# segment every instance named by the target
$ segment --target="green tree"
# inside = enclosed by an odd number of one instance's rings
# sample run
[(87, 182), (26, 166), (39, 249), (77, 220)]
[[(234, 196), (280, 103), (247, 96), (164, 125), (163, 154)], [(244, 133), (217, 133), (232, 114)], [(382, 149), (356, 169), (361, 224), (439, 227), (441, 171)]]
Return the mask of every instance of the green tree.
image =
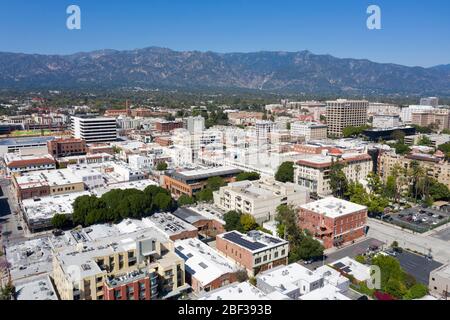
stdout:
[(0, 288), (0, 300), (12, 300), (14, 296), (15, 292), (15, 287), (10, 283)]
[(244, 231), (243, 227), (241, 223), (241, 215), (239, 212), (235, 211), (230, 211), (226, 213), (225, 213), (223, 217), (223, 219), (225, 222), (225, 230), (228, 231), (232, 231), (236, 230), (242, 232)]
[(56, 214), (52, 217), (51, 222), (52, 226), (57, 229), (64, 229), (70, 226), (71, 224), (71, 222), (67, 215), (63, 214)]
[(158, 163), (157, 168), (158, 171), (163, 171), (167, 170), (168, 166), (166, 162), (160, 162), (162, 163)]
[(292, 162), (285, 162), (281, 164), (276, 173), (275, 178), (277, 181), (285, 183), (286, 182), (294, 182), (294, 163)]
[(395, 130), (392, 134), (392, 138), (398, 142), (398, 143), (402, 143), (402, 144), (404, 143), (405, 133), (403, 131), (399, 130)]
[(449, 201), (450, 199), (450, 191), (447, 185), (440, 183), (436, 181), (432, 181), (431, 185), (429, 188), (429, 194), (435, 202), (436, 201), (441, 201), (441, 200), (445, 201)]
[(244, 231), (244, 232), (248, 232), (252, 230), (256, 230), (258, 227), (258, 225), (255, 220), (253, 216), (249, 214), (242, 214), (240, 218), (240, 224), (241, 224)]
[(409, 288), (408, 290), (404, 297), (404, 299), (408, 300), (419, 299), (423, 297), (428, 294), (428, 289), (425, 285), (421, 284), (416, 284)]
[(429, 137), (424, 135), (422, 136), (421, 136), (417, 143), (417, 145), (422, 146), (432, 146), (433, 144), (433, 143)]
[(238, 174), (236, 178), (236, 181), (252, 181), (259, 180), (260, 178), (260, 174), (256, 172), (243, 172), (239, 174)]
[(201, 202), (212, 202), (213, 200), (213, 190), (209, 188), (205, 188), (197, 193), (196, 195), (196, 199)]
[(216, 191), (220, 189), (222, 187), (226, 185), (226, 183), (224, 179), (220, 177), (209, 177), (207, 181), (207, 188), (213, 190), (211, 191)]
[(344, 166), (342, 163), (333, 160), (332, 165), (331, 163), (329, 178), (329, 182), (332, 192), (335, 197), (342, 198), (344, 197), (348, 190), (348, 181), (346, 176), (343, 170)]
[(155, 197), (153, 201), (153, 205), (156, 210), (159, 211), (166, 211), (171, 210), (173, 205), (173, 201), (171, 197), (164, 193), (158, 193)]
[(180, 196), (177, 202), (178, 202), (178, 206), (183, 207), (181, 206), (191, 205), (195, 204), (195, 199), (192, 197), (185, 195), (181, 195), (183, 196)]

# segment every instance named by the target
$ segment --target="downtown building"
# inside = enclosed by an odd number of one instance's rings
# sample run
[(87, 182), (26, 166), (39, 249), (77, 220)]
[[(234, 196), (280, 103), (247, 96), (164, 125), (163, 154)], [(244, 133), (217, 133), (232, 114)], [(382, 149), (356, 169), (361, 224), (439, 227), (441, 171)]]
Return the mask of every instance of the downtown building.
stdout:
[(368, 116), (367, 109), (368, 111), (369, 102), (364, 100), (353, 100), (339, 99), (335, 101), (327, 101), (326, 115), (328, 130), (328, 136), (340, 138), (343, 136), (343, 130), (348, 127), (360, 127), (367, 124)]
[(254, 276), (260, 272), (274, 268), (281, 265), (287, 265), (288, 261), (289, 246), (289, 242), (280, 238), (255, 230), (251, 231), (247, 234), (243, 234), (237, 231), (232, 231), (216, 236), (216, 249), (226, 257), (234, 261), (240, 267), (245, 268), (249, 276)]
[(342, 245), (358, 239), (364, 237), (367, 220), (367, 207), (343, 200), (332, 197), (328, 197), (323, 199), (300, 206), (298, 213), (298, 224), (300, 228), (310, 231), (313, 236), (320, 241), (326, 249)]
[[(53, 259), (53, 279), (61, 300), (151, 300), (167, 298), (180, 293), (186, 289), (184, 274), (184, 261), (174, 251), (173, 242), (156, 229), (152, 228), (145, 228), (132, 232), (125, 232), (102, 237), (91, 240), (89, 236), (94, 230), (72, 231), (69, 236), (73, 236), (76, 245), (67, 245), (56, 249)], [(127, 228), (123, 224), (120, 228)]]
[(298, 161), (294, 167), (294, 183), (310, 190), (310, 192), (322, 197), (328, 196), (332, 194), (330, 183), (330, 175), (332, 167), (334, 163), (339, 163), (345, 165), (342, 169), (344, 173), (349, 181), (359, 181), (367, 178), (367, 177), (373, 170), (373, 161), (370, 155), (364, 153), (340, 154), (340, 158), (324, 155), (312, 155), (307, 158)]
[(101, 117), (92, 118), (72, 117), (71, 120), (71, 127), (72, 135), (77, 139), (82, 139), (86, 141), (86, 143), (113, 142), (117, 140), (117, 123), (115, 118)]
[(218, 191), (214, 192), (214, 204), (219, 208), (227, 212), (232, 210), (251, 215), (254, 217), (257, 223), (261, 224), (265, 222), (274, 220), (277, 213), (277, 207), (281, 205), (289, 205), (298, 206), (309, 202), (309, 190), (292, 183), (284, 183), (278, 182), (273, 179), (262, 179), (258, 181), (245, 181), (230, 183)]

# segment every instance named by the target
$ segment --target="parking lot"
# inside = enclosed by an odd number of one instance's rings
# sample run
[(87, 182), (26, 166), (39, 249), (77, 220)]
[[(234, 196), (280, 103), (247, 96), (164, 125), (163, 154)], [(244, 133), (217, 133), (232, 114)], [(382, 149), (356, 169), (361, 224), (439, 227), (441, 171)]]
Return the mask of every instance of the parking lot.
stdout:
[(345, 247), (334, 252), (326, 255), (326, 259), (323, 261), (317, 261), (313, 263), (305, 266), (312, 270), (325, 264), (329, 264), (333, 262), (341, 259), (348, 256), (348, 257), (353, 258), (366, 252), (372, 246), (381, 247), (386, 244), (381, 241), (372, 238), (368, 238), (364, 240), (349, 246)]
[(390, 215), (389, 222), (409, 229), (418, 232), (422, 233), (430, 230), (449, 221), (450, 219), (450, 213), (446, 210), (440, 210), (428, 208), (415, 207), (417, 208), (412, 208), (406, 209), (398, 213)]
[(434, 270), (442, 265), (442, 264), (433, 260), (430, 260), (423, 256), (418, 255), (404, 250), (402, 253), (397, 253), (396, 257), (399, 261), (402, 268), (408, 273), (415, 277), (417, 281), (428, 286), (429, 282), (429, 276), (432, 270)]

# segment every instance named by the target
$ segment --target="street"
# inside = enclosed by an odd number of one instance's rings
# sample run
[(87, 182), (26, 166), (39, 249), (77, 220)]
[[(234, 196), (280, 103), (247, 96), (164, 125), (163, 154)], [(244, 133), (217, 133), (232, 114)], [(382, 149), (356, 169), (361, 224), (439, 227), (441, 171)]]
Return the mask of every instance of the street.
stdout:
[(417, 233), (413, 234), (391, 225), (373, 219), (369, 219), (368, 222), (369, 229), (368, 236), (377, 239), (386, 243), (389, 245), (394, 241), (398, 242), (399, 246), (404, 248), (419, 252), (425, 255), (430, 254), (430, 249), (434, 260), (439, 262), (445, 264), (450, 262), (450, 257), (449, 242), (444, 240), (427, 235)]

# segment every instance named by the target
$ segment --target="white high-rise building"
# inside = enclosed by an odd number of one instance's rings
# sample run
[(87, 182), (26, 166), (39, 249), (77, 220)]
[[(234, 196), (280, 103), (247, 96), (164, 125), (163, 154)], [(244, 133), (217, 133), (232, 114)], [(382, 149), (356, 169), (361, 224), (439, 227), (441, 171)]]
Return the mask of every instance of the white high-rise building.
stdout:
[(186, 129), (192, 134), (201, 134), (205, 129), (205, 120), (202, 116), (199, 116), (195, 117), (189, 117), (185, 119), (184, 118), (184, 123), (185, 129)]
[(76, 138), (85, 140), (87, 143), (108, 142), (117, 141), (117, 124), (115, 118), (107, 118), (105, 117), (91, 118), (71, 117), (71, 128), (73, 136)]

